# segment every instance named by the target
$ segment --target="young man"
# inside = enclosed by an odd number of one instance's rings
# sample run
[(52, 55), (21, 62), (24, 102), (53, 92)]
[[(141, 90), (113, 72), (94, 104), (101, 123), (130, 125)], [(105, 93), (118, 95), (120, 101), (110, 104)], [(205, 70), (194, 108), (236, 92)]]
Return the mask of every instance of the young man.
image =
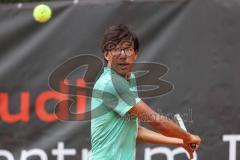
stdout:
[[(102, 49), (107, 66), (105, 67), (103, 72), (95, 84), (93, 91), (93, 97), (91, 101), (92, 109), (98, 108), (100, 113), (104, 113), (100, 116), (92, 116), (91, 125), (92, 160), (135, 160), (135, 153), (136, 141), (140, 141), (145, 143), (158, 144), (170, 144), (184, 147), (192, 157), (194, 151), (189, 145), (192, 143), (197, 144), (197, 148), (199, 147), (201, 139), (197, 136), (184, 131), (180, 128), (172, 121), (165, 117), (160, 115), (154, 111), (138, 97), (135, 77), (131, 72), (131, 70), (138, 54), (138, 48), (139, 46), (137, 37), (124, 25), (111, 26), (104, 34), (102, 42)], [(146, 121), (156, 131), (152, 131), (138, 124), (138, 120)]]

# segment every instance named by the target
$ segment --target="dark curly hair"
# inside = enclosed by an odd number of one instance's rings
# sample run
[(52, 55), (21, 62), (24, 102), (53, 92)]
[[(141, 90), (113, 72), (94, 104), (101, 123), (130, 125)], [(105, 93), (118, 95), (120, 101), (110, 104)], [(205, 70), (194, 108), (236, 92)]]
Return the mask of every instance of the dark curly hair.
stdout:
[(106, 51), (110, 51), (113, 49), (119, 44), (123, 41), (129, 41), (132, 45), (135, 51), (138, 51), (139, 49), (139, 41), (136, 35), (132, 32), (129, 29), (126, 25), (121, 24), (119, 25), (109, 27), (105, 32), (104, 32), (101, 46), (102, 52), (103, 53), (108, 52)]

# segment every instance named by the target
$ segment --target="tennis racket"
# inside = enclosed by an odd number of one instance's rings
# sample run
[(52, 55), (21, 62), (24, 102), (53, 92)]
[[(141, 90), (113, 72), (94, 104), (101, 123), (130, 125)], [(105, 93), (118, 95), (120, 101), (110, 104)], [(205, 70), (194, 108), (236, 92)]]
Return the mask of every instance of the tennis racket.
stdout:
[[(181, 114), (175, 114), (174, 117), (175, 120), (180, 127), (181, 128), (186, 131), (188, 130), (186, 128), (184, 122), (181, 116), (179, 115)], [(192, 144), (194, 143), (190, 144), (190, 146), (194, 151), (196, 148), (196, 144)]]

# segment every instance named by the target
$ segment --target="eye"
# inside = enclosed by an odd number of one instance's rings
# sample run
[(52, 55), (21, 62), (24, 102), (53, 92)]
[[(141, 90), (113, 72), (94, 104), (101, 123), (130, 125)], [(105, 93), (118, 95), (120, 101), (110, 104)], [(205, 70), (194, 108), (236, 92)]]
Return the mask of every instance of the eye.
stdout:
[(112, 50), (112, 51), (117, 52), (121, 52), (121, 49), (119, 48), (115, 48), (113, 49)]
[(129, 49), (127, 50), (132, 52), (133, 50), (133, 48), (127, 48)]
[(133, 52), (133, 48), (125, 48), (124, 51), (127, 52)]

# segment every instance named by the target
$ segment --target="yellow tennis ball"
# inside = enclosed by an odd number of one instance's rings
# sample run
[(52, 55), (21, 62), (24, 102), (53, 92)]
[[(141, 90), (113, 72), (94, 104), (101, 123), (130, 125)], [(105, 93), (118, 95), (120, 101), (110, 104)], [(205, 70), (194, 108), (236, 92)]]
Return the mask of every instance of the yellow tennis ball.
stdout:
[(34, 9), (33, 12), (33, 16), (36, 21), (42, 23), (47, 22), (51, 17), (52, 13), (51, 8), (47, 5), (43, 4), (39, 4), (41, 5), (37, 5)]

